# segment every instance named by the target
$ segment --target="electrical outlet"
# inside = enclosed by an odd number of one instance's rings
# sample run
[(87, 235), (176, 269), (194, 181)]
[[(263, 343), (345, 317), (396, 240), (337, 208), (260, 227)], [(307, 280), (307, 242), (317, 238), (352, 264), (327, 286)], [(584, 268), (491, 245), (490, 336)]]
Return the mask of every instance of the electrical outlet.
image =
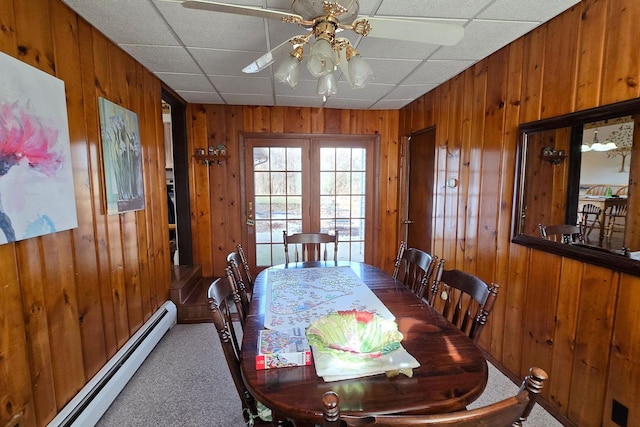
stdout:
[(622, 427), (627, 427), (628, 417), (628, 407), (617, 401), (618, 400), (613, 399), (612, 404), (612, 415), (611, 417), (613, 422)]

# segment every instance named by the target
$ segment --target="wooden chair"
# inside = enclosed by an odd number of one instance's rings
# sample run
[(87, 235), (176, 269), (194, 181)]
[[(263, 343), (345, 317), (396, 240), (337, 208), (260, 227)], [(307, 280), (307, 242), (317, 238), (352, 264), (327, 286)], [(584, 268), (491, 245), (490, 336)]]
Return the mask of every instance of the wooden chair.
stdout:
[[(232, 281), (234, 293), (233, 294), (235, 303), (236, 303), (235, 307), (240, 307), (235, 312), (243, 328), (248, 314), (250, 301), (250, 294), (248, 293), (238, 266), (232, 254), (229, 254), (228, 258), (227, 267), (225, 273), (230, 281)], [(234, 253), (237, 257), (237, 253)]]
[(326, 261), (328, 253), (327, 246), (330, 242), (334, 244), (334, 253), (333, 260), (337, 262), (338, 242), (338, 229), (333, 236), (327, 233), (299, 233), (291, 235), (287, 235), (286, 229), (283, 233), (285, 259), (286, 264), (290, 262), (289, 251), (289, 245), (294, 245), (295, 262), (316, 261)]
[(449, 413), (426, 415), (375, 415), (363, 417), (340, 414), (339, 401), (338, 395), (332, 391), (326, 392), (322, 397), (323, 417), (322, 427), (355, 426), (445, 426), (468, 427), (501, 427), (522, 426), (530, 414), (532, 410), (548, 376), (546, 372), (540, 368), (532, 367), (529, 371), (516, 395), (486, 406), (474, 409)]
[(627, 196), (628, 194), (628, 185), (626, 185), (621, 187), (616, 190), (615, 195), (622, 196)]
[(579, 226), (568, 224), (546, 225), (539, 224), (540, 231), (542, 239), (564, 243), (578, 242), (583, 243), (584, 241), (584, 237)]
[[(232, 276), (238, 290), (238, 295), (243, 308), (245, 318), (248, 313), (250, 300), (251, 300), (252, 290), (251, 274), (248, 270), (248, 263), (245, 267), (246, 260), (243, 255), (241, 245), (238, 245), (239, 251), (229, 253), (227, 257), (227, 264), (232, 274)], [(240, 319), (244, 322), (244, 318)]]
[(600, 217), (602, 213), (602, 209), (594, 204), (588, 203), (583, 205), (581, 210), (579, 211), (580, 217), (580, 231), (584, 239), (588, 240), (590, 234), (595, 227), (600, 228)]
[(439, 262), (428, 300), (429, 304), (471, 338), (473, 342), (477, 343), (495, 303), (497, 297), (499, 286), (494, 284), (490, 286), (475, 276), (460, 270), (444, 270), (444, 260)]
[(436, 267), (438, 258), (416, 248), (407, 248), (407, 243), (403, 240), (400, 244), (395, 263), (393, 278), (397, 279), (400, 274), (400, 281), (415, 294), (422, 299), (426, 290), (427, 290), (429, 281)]
[(246, 283), (248, 290), (251, 294), (253, 291), (254, 281), (251, 273), (248, 261), (241, 244), (238, 244), (236, 248), (242, 264), (245, 273)]
[(617, 205), (613, 205), (608, 208), (605, 214), (607, 220), (606, 231), (606, 238), (609, 242), (613, 233), (613, 232), (617, 232), (624, 231), (626, 223), (627, 205), (625, 204), (621, 204)]
[(593, 185), (588, 188), (585, 192), (585, 193), (589, 195), (593, 195), (604, 196), (606, 192), (606, 189), (610, 186), (604, 185)]
[[(242, 377), (240, 361), (241, 351), (232, 316), (231, 300), (235, 300), (236, 310), (242, 310), (235, 297), (234, 286), (231, 273), (227, 267), (225, 276), (216, 279), (209, 287), (207, 295), (211, 317), (219, 337), (225, 358), (242, 404), (243, 414), (246, 422), (252, 421), (257, 424), (263, 421), (258, 417), (258, 406), (255, 399), (247, 389)], [(265, 421), (262, 425), (271, 425)]]

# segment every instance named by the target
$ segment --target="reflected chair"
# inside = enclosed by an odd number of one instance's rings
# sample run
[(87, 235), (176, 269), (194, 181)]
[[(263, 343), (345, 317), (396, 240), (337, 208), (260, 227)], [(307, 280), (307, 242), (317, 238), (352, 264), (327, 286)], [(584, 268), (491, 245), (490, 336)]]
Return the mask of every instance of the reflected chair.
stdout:
[(605, 228), (607, 241), (610, 241), (611, 237), (614, 232), (623, 232), (626, 224), (627, 204), (619, 204), (617, 205), (613, 205), (607, 208), (605, 215), (606, 221), (607, 219), (607, 224)]
[(426, 415), (374, 415), (362, 417), (340, 414), (339, 397), (335, 392), (331, 391), (325, 393), (322, 398), (323, 416), (322, 427), (331, 427), (346, 426), (350, 427), (371, 425), (380, 426), (442, 426), (473, 427), (482, 426), (501, 427), (522, 426), (529, 416), (548, 376), (542, 368), (532, 367), (529, 371), (516, 395), (480, 408), (449, 413)]
[(393, 278), (396, 279), (400, 276), (399, 280), (419, 298), (423, 298), (425, 291), (427, 290), (429, 281), (436, 267), (438, 258), (416, 248), (408, 248), (405, 241), (401, 241), (395, 263)]
[(588, 188), (585, 192), (587, 195), (598, 196), (604, 196), (608, 187), (610, 187), (606, 185), (593, 185)]
[(563, 243), (570, 243), (575, 242), (584, 243), (584, 237), (579, 226), (568, 224), (546, 225), (539, 224), (540, 234), (543, 239)]
[(615, 195), (622, 196), (627, 196), (628, 194), (628, 185), (626, 185), (621, 187), (616, 190)]
[(600, 217), (602, 213), (602, 209), (594, 204), (588, 203), (583, 205), (581, 210), (579, 211), (580, 217), (580, 231), (584, 239), (589, 240), (589, 235), (595, 227), (600, 228)]
[(288, 235), (285, 229), (283, 235), (285, 258), (286, 263), (290, 263), (289, 250), (289, 245), (294, 247), (294, 256), (295, 262), (318, 261), (327, 261), (328, 252), (327, 247), (330, 243), (333, 243), (333, 260), (337, 262), (338, 242), (338, 229), (333, 236), (327, 233), (300, 233)]
[(478, 342), (482, 331), (494, 306), (497, 297), (499, 286), (494, 284), (490, 286), (477, 277), (460, 270), (444, 270), (444, 260), (439, 260), (434, 280), (430, 290), (428, 301), (431, 306), (468, 336), (474, 343)]

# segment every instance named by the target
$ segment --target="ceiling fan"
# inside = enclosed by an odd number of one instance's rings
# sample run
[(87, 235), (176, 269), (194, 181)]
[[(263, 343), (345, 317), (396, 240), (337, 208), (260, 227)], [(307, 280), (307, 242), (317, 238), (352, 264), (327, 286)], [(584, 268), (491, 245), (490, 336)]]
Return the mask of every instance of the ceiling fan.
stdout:
[(180, 3), (186, 8), (259, 17), (280, 20), (284, 22), (296, 24), (306, 29), (306, 33), (291, 38), (260, 57), (241, 70), (246, 73), (257, 73), (270, 66), (281, 51), (290, 49), (289, 44), (293, 46), (288, 58), (284, 60), (274, 75), (280, 81), (288, 84), (293, 88), (297, 84), (299, 65), (304, 55), (304, 45), (309, 46), (307, 67), (313, 76), (318, 78), (318, 94), (325, 96), (333, 95), (338, 91), (333, 72), (339, 67), (352, 87), (357, 88), (364, 87), (373, 77), (373, 72), (348, 39), (336, 36), (340, 31), (349, 30), (363, 37), (384, 38), (441, 45), (454, 45), (462, 39), (464, 30), (461, 26), (421, 21), (409, 18), (397, 17), (390, 18), (372, 17), (359, 17), (359, 0), (292, 0), (291, 13), (257, 7), (238, 5), (205, 0), (184, 0)]

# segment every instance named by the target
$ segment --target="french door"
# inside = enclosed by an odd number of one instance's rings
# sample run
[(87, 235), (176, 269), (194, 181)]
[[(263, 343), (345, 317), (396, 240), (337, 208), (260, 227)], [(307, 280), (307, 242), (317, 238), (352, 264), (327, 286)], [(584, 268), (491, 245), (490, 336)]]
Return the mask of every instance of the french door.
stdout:
[(244, 176), (246, 224), (246, 234), (249, 247), (253, 248), (254, 264), (258, 270), (268, 266), (284, 263), (283, 233), (314, 232), (338, 233), (338, 260), (364, 261), (368, 259), (366, 243), (372, 232), (373, 203), (374, 185), (373, 169), (375, 153), (375, 139), (367, 137), (360, 138), (342, 137), (324, 138), (291, 136), (265, 138), (263, 133), (260, 137), (244, 137)]

